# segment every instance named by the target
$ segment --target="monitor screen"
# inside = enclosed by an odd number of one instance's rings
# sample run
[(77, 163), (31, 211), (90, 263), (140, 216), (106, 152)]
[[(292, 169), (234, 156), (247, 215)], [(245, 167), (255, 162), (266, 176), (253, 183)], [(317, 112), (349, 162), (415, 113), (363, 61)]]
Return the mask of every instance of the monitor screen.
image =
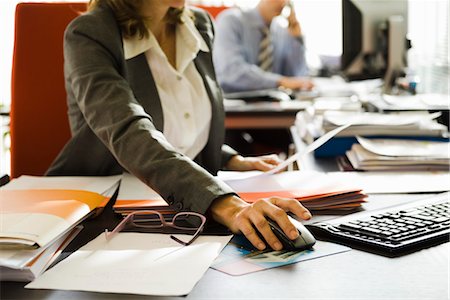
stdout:
[(408, 11), (407, 0), (342, 0), (343, 44), (341, 63), (341, 67), (342, 75), (348, 79), (353, 80), (375, 78), (383, 78), (390, 67), (400, 68), (406, 66), (406, 55), (405, 51), (406, 47), (407, 19)]

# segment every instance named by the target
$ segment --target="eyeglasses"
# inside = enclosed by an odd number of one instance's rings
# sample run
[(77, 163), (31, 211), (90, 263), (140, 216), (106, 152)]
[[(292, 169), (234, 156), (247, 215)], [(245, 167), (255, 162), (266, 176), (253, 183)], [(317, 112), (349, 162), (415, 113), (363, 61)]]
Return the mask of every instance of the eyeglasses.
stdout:
[(180, 233), (187, 233), (193, 236), (187, 241), (182, 240), (171, 234), (170, 238), (185, 246), (189, 245), (199, 236), (203, 229), (207, 219), (201, 214), (193, 212), (181, 212), (174, 215), (171, 221), (166, 221), (163, 215), (157, 211), (150, 210), (148, 211), (143, 211), (133, 212), (129, 214), (110, 232), (107, 229), (105, 230), (106, 240), (111, 240), (117, 233), (121, 231), (129, 224), (134, 227), (148, 229), (161, 229), (169, 227), (180, 231)]

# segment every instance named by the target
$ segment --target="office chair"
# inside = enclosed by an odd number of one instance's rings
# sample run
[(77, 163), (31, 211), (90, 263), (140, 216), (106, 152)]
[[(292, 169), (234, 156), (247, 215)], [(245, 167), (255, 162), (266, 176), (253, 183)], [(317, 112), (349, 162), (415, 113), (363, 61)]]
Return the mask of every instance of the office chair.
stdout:
[(15, 36), (12, 73), (12, 91), (10, 125), (11, 135), (11, 179), (24, 174), (33, 175), (43, 175), (59, 152), (70, 137), (70, 132), (67, 114), (66, 95), (64, 86), (63, 63), (63, 34), (67, 24), (81, 12), (86, 10), (86, 2), (70, 3), (19, 3), (16, 8), (15, 21)]
[(195, 6), (203, 9), (207, 11), (212, 17), (214, 19), (216, 18), (218, 14), (219, 14), (224, 10), (230, 8), (230, 6), (211, 6), (199, 5), (195, 5)]
[[(86, 9), (86, 2), (75, 2), (57, 3), (19, 3), (16, 8), (15, 25), (15, 39), (13, 57), (12, 80), (12, 94), (10, 123), (11, 137), (11, 179), (24, 174), (31, 175), (43, 175), (52, 162), (70, 137), (70, 132), (67, 114), (66, 95), (64, 84), (63, 65), (63, 37), (64, 31), (69, 22)], [(227, 7), (217, 7), (199, 6), (209, 12), (213, 17)]]

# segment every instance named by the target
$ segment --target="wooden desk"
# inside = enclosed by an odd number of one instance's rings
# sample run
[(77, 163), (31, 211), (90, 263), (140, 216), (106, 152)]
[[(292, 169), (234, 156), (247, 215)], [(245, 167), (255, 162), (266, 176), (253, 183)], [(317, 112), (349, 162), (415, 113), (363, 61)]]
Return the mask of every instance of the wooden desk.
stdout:
[(310, 101), (303, 101), (275, 102), (268, 102), (246, 103), (240, 100), (227, 100), (225, 104), (225, 113), (226, 111), (225, 125), (226, 129), (287, 129), (294, 124), (297, 111), (303, 110), (310, 105)]
[[(210, 268), (187, 297), (156, 297), (49, 290), (28, 290), (23, 288), (24, 283), (15, 283), (1, 282), (0, 299), (318, 299), (362, 299), (366, 300), (391, 299), (434, 299), (438, 300), (449, 299), (449, 242), (397, 258), (389, 258), (356, 250), (298, 263), (291, 265), (241, 276), (230, 276)], [(70, 246), (65, 256), (104, 231), (105, 228), (112, 229), (119, 220), (108, 205), (102, 215), (96, 219), (85, 222), (85, 229)], [(373, 210), (427, 197), (422, 193), (414, 195), (371, 195), (368, 202), (364, 204), (365, 210)], [(313, 220), (336, 217), (316, 215)], [(330, 160), (324, 163), (330, 170), (334, 168)], [(314, 159), (310, 156), (309, 163), (313, 163)]]

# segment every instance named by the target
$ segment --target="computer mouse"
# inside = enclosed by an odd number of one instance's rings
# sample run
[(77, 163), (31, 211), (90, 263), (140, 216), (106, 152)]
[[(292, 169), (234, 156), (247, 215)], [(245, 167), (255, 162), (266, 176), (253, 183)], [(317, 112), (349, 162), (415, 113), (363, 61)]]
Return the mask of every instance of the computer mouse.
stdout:
[(290, 220), (297, 229), (299, 231), (299, 235), (296, 239), (292, 240), (287, 236), (275, 221), (269, 218), (267, 219), (270, 227), (275, 235), (283, 245), (283, 250), (303, 250), (311, 248), (316, 242), (316, 240), (309, 230), (300, 222), (289, 216), (288, 217)]

